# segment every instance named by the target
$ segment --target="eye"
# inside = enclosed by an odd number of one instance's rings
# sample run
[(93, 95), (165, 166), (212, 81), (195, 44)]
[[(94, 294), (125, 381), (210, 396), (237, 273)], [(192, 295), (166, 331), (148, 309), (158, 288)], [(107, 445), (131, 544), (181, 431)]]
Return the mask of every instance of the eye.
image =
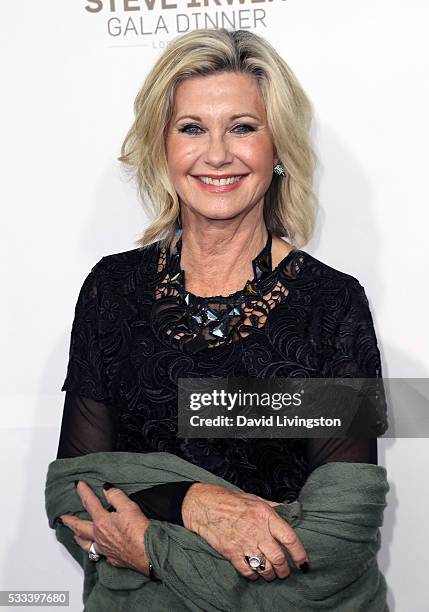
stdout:
[(195, 124), (188, 124), (184, 126), (183, 126), (177, 130), (181, 133), (184, 133), (192, 135), (196, 135), (198, 132), (195, 130), (200, 130), (199, 126)]
[(254, 132), (255, 130), (256, 129), (252, 126), (247, 124), (241, 124), (236, 126), (232, 129), (234, 130), (232, 131), (241, 130), (236, 133), (242, 134), (245, 134), (250, 132)]

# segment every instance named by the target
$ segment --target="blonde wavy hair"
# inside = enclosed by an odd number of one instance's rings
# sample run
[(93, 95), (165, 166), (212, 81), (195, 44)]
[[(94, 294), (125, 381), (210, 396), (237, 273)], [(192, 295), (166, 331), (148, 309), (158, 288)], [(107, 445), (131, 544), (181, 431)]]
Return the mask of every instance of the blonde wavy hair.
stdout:
[(274, 175), (264, 199), (264, 218), (267, 229), (274, 235), (286, 237), (293, 244), (300, 247), (307, 243), (313, 233), (316, 215), (317, 199), (313, 191), (313, 183), (316, 158), (310, 139), (310, 130), (313, 113), (310, 101), (290, 68), (271, 45), (263, 38), (247, 30), (204, 29), (193, 31), (175, 38), (167, 47), (147, 76), (134, 102), (135, 119), (124, 140), (118, 160), (126, 165), (136, 179), (144, 207), (155, 217), (136, 243), (142, 248), (158, 239), (164, 248), (169, 245), (180, 223), (180, 202), (169, 175), (165, 147), (165, 140), (174, 105), (175, 90), (180, 82), (192, 76), (203, 76), (223, 72), (238, 72), (250, 75), (257, 79), (265, 103), (268, 124), (278, 156), (286, 169), (286, 177)]

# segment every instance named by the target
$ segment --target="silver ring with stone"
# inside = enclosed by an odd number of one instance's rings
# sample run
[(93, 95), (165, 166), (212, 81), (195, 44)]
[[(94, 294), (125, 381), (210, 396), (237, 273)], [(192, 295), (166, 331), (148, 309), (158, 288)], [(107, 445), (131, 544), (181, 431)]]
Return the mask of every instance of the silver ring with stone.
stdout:
[(92, 542), (88, 552), (88, 556), (89, 560), (93, 562), (97, 562), (101, 559), (102, 555), (99, 555), (96, 551), (94, 546), (94, 542)]
[(262, 555), (245, 555), (245, 558), (249, 566), (254, 570), (265, 570), (266, 564), (266, 558)]

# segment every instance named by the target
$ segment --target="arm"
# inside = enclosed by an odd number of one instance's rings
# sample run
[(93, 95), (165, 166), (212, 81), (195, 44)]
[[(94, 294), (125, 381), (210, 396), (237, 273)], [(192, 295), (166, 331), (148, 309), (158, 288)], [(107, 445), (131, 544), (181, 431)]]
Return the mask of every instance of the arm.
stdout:
[[(286, 588), (282, 588), (282, 581), (274, 581), (270, 586), (270, 607), (301, 609), (325, 604), (330, 609), (386, 609), (386, 583), (377, 566), (376, 555), (380, 546), (380, 532), (388, 487), (385, 469), (377, 465), (377, 437), (342, 439), (309, 439), (307, 447), (310, 476), (299, 494), (299, 499), (291, 504), (277, 504), (276, 511), (287, 520), (292, 519), (292, 525), (309, 554), (312, 570), (305, 578), (292, 571)], [(338, 292), (343, 305), (331, 342), (332, 354), (326, 359), (324, 377), (381, 378), (380, 354), (364, 289), (355, 281)], [(206, 562), (206, 581), (210, 581), (211, 590), (196, 593), (201, 597), (211, 598), (211, 606), (204, 600), (203, 609), (217, 609), (223, 594), (236, 593), (236, 583), (228, 582), (229, 564), (221, 565), (213, 554), (199, 557), (196, 566), (200, 575)], [(146, 543), (156, 568), (162, 574), (163, 565), (178, 567), (181, 562), (173, 556), (177, 552), (184, 556), (188, 551), (178, 542), (176, 551), (172, 546), (165, 546), (169, 556), (156, 550), (161, 540), (160, 531), (167, 535), (171, 525), (151, 525), (146, 534)], [(256, 583), (250, 588), (244, 587), (239, 609), (265, 603), (262, 589), (258, 600), (260, 584)], [(194, 490), (194, 499), (201, 503), (204, 499), (202, 491), (199, 500), (197, 491), (207, 485), (197, 484), (188, 492), (190, 501)], [(380, 417), (378, 435), (386, 426), (382, 404), (376, 408)], [(183, 565), (188, 573), (194, 551), (193, 547)], [(176, 577), (175, 583), (186, 588), (193, 583)], [(215, 509), (215, 498), (207, 504), (207, 514)], [(195, 593), (187, 595), (197, 602)], [(164, 580), (169, 586), (169, 575)], [(188, 501), (185, 497), (185, 515)], [(206, 538), (202, 538), (201, 544), (205, 545)]]
[(364, 438), (328, 438), (316, 439), (307, 440), (307, 452), (308, 472), (310, 473), (320, 466), (329, 462), (362, 462), (378, 465), (377, 438), (372, 438), (368, 439)]
[[(66, 392), (59, 443), (56, 459), (69, 458), (99, 452), (116, 451), (116, 434), (118, 422), (118, 418), (115, 410), (112, 406), (83, 397), (70, 391)], [(129, 497), (138, 504), (143, 513), (149, 518), (159, 520), (166, 520), (183, 526), (181, 511), (182, 501), (187, 491), (194, 481), (183, 481), (175, 483), (167, 483), (159, 485), (133, 493)]]
[(61, 428), (56, 459), (69, 458), (96, 452), (107, 452), (115, 450), (116, 438), (117, 416), (113, 407), (82, 396), (70, 391), (66, 391), (63, 412)]
[[(288, 504), (279, 504), (274, 509), (284, 521), (292, 526), (309, 555), (311, 571), (304, 575), (292, 566), (287, 582), (275, 579), (268, 587), (262, 579), (249, 584), (233, 569), (224, 556), (215, 553), (204, 538), (191, 538), (194, 534), (168, 523), (152, 522), (145, 535), (145, 545), (154, 566), (166, 586), (205, 610), (251, 609), (300, 610), (385, 610), (386, 584), (378, 569), (376, 556), (380, 546), (379, 528), (381, 524), (388, 486), (384, 468), (364, 463), (330, 462), (313, 471), (300, 492), (298, 500)], [(254, 542), (254, 534), (248, 530), (247, 544)], [(170, 567), (176, 568), (173, 577), (170, 573)]]
[[(209, 523), (214, 523), (221, 534), (222, 524), (226, 526), (224, 533), (228, 532), (228, 514), (235, 517), (238, 525), (243, 518), (238, 511), (243, 501), (238, 494), (223, 489), (219, 486), (206, 483), (199, 483), (190, 487), (184, 498), (182, 506), (183, 521), (185, 527), (205, 538), (216, 550), (221, 551), (219, 535), (214, 533)], [(340, 439), (332, 438), (324, 438), (320, 439), (308, 439), (306, 447), (309, 474), (318, 467), (324, 464), (332, 462), (369, 463), (377, 465), (377, 439), (353, 438)], [(250, 506), (245, 509), (245, 522), (250, 524)], [(280, 505), (267, 501), (271, 507)], [(228, 552), (223, 555), (228, 559)], [(262, 508), (258, 511), (262, 514)]]
[[(324, 364), (324, 377), (381, 378), (381, 369), (380, 358), (371, 315), (364, 290), (355, 279), (339, 290), (339, 298), (342, 302), (336, 332), (330, 338), (331, 355)], [(377, 438), (354, 437), (348, 438), (308, 439), (307, 447), (308, 470), (310, 474), (318, 467), (324, 464), (337, 462), (350, 463), (369, 463), (377, 466)], [(222, 523), (219, 499), (220, 491), (211, 490), (212, 485), (200, 483), (191, 487), (186, 495), (183, 504), (184, 526), (202, 535), (211, 530), (207, 516), (213, 524), (219, 516), (218, 524)], [(210, 543), (214, 546), (212, 537)]]
[[(379, 545), (378, 527), (381, 523), (387, 485), (384, 468), (363, 463), (329, 463), (313, 472), (302, 489), (298, 501), (288, 504), (280, 504), (274, 509), (282, 518), (282, 524), (291, 523), (308, 552), (312, 566), (310, 573), (303, 575), (294, 569), (286, 582), (275, 580), (267, 587), (262, 580), (250, 584), (237, 573), (228, 560), (208, 545), (204, 539), (182, 527), (161, 521), (150, 521), (145, 533), (145, 549), (168, 592), (173, 591), (202, 610), (261, 609), (312, 609), (323, 603), (330, 609), (373, 609), (375, 592), (382, 585), (375, 558)], [(102, 483), (110, 476), (114, 482), (127, 482), (130, 488), (140, 482), (140, 489), (158, 482), (160, 468), (173, 479), (195, 479), (220, 485), (226, 489), (237, 491), (236, 487), (196, 466), (167, 453), (161, 457), (154, 453), (120, 453), (121, 458), (109, 463), (110, 453), (100, 453), (64, 461), (55, 461), (50, 467), (46, 489), (47, 511), (51, 527), (55, 527), (55, 518), (69, 510), (83, 518), (87, 518), (72, 482), (77, 476), (83, 478), (103, 501)], [(140, 573), (119, 572), (107, 563), (94, 564), (88, 563), (87, 555), (79, 555), (81, 561), (94, 578), (112, 584), (112, 589), (137, 588), (148, 580)], [(67, 528), (58, 525), (57, 534), (70, 550), (77, 547)], [(147, 598), (155, 589), (143, 587), (141, 606), (158, 609), (157, 605), (149, 606)], [(254, 541), (254, 532), (247, 529), (247, 547)], [(259, 513), (270, 514), (265, 504), (260, 502)], [(120, 586), (123, 578), (134, 586)], [(113, 598), (118, 591), (112, 590), (109, 595)], [(181, 609), (178, 604), (167, 609)], [(236, 536), (234, 528), (229, 535)], [(375, 609), (385, 610), (381, 605)]]
[[(57, 457), (57, 459), (77, 456), (91, 453), (115, 451), (119, 417), (110, 394), (104, 352), (108, 339), (103, 335), (100, 323), (100, 312), (102, 308), (103, 285), (105, 281), (103, 258), (92, 269), (81, 287), (75, 309), (75, 314), (72, 327), (67, 375), (62, 388), (66, 392)], [(173, 521), (181, 525), (181, 502), (192, 482), (187, 481), (178, 483), (168, 483), (133, 494), (135, 500), (148, 518)]]
[[(354, 279), (341, 293), (340, 298), (343, 304), (343, 308), (338, 322), (336, 332), (333, 336), (331, 357), (325, 364), (324, 376), (338, 378), (375, 378), (382, 379), (381, 359), (371, 313), (364, 288)], [(377, 438), (349, 437), (347, 438), (309, 439), (307, 445), (308, 472), (310, 473), (319, 466), (329, 462), (362, 462), (378, 465)], [(380, 423), (379, 432), (383, 431), (386, 424), (385, 399), (383, 391), (375, 407), (371, 406), (371, 410), (376, 410)], [(372, 419), (373, 413), (369, 413)]]

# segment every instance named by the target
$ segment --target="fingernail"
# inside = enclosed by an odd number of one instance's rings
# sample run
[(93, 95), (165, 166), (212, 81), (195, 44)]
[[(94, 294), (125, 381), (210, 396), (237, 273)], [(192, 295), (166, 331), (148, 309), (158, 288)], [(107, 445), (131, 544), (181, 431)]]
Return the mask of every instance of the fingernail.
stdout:
[(309, 572), (310, 571), (310, 567), (308, 562), (306, 561), (299, 565), (300, 570), (305, 574)]
[(109, 490), (109, 489), (114, 487), (115, 486), (111, 483), (107, 482), (103, 484), (103, 489), (105, 490)]

